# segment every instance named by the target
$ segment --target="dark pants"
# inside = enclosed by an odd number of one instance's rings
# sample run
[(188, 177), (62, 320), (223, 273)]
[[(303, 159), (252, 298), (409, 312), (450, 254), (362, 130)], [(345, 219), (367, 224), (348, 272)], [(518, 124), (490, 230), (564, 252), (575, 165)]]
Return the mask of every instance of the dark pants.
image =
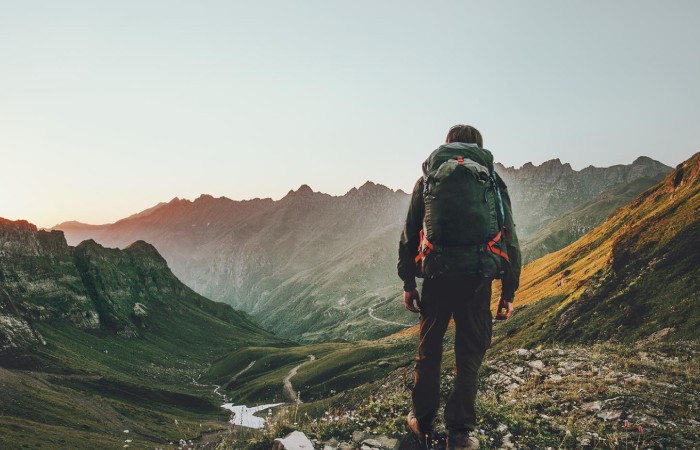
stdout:
[(416, 361), (414, 379), (415, 383), (412, 395), (414, 411), (422, 432), (426, 432), (430, 430), (440, 402), (440, 372), (444, 335), (452, 317), (456, 326), (455, 340), (456, 374), (453, 387), (446, 404), (444, 415), (446, 428), (450, 431), (457, 432), (474, 430), (476, 426), (475, 404), (478, 379), (478, 371), (485, 353), (491, 342), (492, 328), (492, 317), (490, 309), (491, 281), (481, 279), (443, 280), (432, 280), (428, 279), (424, 282), (420, 307), (420, 341)]

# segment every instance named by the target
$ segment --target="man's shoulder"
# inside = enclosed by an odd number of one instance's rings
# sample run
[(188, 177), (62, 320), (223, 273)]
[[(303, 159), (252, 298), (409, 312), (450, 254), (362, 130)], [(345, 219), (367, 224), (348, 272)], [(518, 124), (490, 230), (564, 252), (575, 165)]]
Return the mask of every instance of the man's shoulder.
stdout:
[(413, 193), (414, 192), (415, 193), (419, 192), (418, 193), (422, 192), (423, 188), (424, 179), (422, 176), (418, 178), (414, 185)]

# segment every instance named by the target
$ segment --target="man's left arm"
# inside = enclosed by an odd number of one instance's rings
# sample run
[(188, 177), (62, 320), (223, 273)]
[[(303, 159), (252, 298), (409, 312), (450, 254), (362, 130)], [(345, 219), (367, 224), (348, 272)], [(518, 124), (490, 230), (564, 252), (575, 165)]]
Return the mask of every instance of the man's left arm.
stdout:
[(503, 203), (505, 218), (505, 237), (509, 259), (509, 264), (506, 265), (502, 286), (501, 302), (512, 303), (519, 284), (521, 269), (521, 255), (519, 243), (513, 218), (511, 202), (507, 187), (501, 178), (497, 174), (497, 179)]

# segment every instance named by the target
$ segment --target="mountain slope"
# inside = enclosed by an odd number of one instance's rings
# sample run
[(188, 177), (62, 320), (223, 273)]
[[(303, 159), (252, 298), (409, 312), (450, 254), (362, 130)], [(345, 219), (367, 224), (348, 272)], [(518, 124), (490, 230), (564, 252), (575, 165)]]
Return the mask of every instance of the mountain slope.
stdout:
[(700, 153), (678, 166), (658, 184), (643, 193), (627, 206), (620, 209), (602, 224), (568, 247), (528, 264), (524, 270), (518, 298), (523, 307), (516, 316), (498, 328), (498, 345), (536, 345), (549, 341), (586, 342), (594, 340), (621, 340), (638, 339), (665, 328), (672, 328), (674, 339), (696, 339), (700, 316), (695, 307), (700, 291), (700, 255), (696, 249), (700, 235)]
[(666, 174), (659, 174), (652, 177), (642, 177), (604, 192), (592, 199), (556, 217), (533, 234), (521, 241), (521, 249), (523, 256), (523, 262), (529, 262), (567, 246), (600, 224), (617, 209), (630, 203), (637, 195), (661, 181)]
[(164, 260), (150, 244), (137, 242), (122, 250), (104, 248), (93, 241), (87, 241), (74, 248), (67, 245), (60, 231), (37, 231), (36, 227), (26, 222), (0, 219), (0, 394), (0, 447), (12, 448), (20, 443), (58, 448), (122, 448), (125, 438), (131, 438), (136, 448), (197, 436), (203, 432), (200, 423), (217, 430), (225, 425), (217, 419), (226, 417), (209, 389), (196, 386), (190, 381), (204, 372), (212, 361), (225, 354), (252, 345), (277, 347), (294, 345), (272, 335), (255, 324), (243, 313), (200, 296), (184, 285), (170, 272)]

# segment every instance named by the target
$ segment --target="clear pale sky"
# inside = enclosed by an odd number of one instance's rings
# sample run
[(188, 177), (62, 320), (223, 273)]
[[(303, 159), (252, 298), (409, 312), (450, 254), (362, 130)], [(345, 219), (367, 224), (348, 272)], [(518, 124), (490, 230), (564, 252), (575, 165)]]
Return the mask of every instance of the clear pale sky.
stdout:
[(238, 199), (281, 196), (305, 183), (315, 190), (338, 195), (369, 180), (408, 191), (420, 173), (420, 162), (443, 141), (449, 125), (466, 122), (479, 128), (498, 161), (513, 166), (559, 158), (577, 168), (629, 163), (642, 154), (675, 166), (700, 149), (700, 1), (503, 1), (495, 2), (439, 1), (109, 1), (82, 1), (0, 1), (0, 217), (26, 219), (42, 227), (73, 219), (91, 223), (108, 223), (175, 197), (194, 199), (203, 193)]

